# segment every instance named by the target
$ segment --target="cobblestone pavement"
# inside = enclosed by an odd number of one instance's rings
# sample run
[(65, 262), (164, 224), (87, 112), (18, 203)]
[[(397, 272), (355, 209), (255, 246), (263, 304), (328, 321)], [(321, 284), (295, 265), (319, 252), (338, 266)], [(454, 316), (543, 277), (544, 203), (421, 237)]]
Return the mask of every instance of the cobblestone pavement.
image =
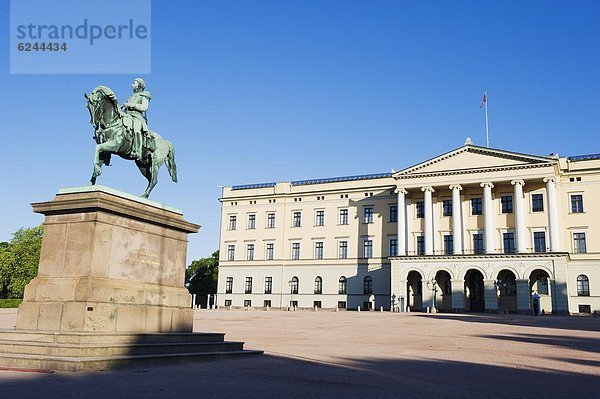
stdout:
[[(497, 316), (465, 314), (458, 315), (394, 314), (387, 312), (310, 312), (199, 310), (195, 312), (195, 331), (227, 333), (226, 340), (246, 340), (246, 347), (265, 350), (265, 356), (158, 367), (151, 367), (104, 372), (66, 373), (21, 372), (10, 370), (0, 370), (0, 393), (7, 397), (114, 398), (182, 397), (227, 398), (241, 397), (332, 398), (476, 397), (480, 398), (561, 397), (597, 398), (600, 387), (600, 318), (564, 317)], [(0, 328), (14, 328), (15, 313), (3, 310), (0, 314)]]

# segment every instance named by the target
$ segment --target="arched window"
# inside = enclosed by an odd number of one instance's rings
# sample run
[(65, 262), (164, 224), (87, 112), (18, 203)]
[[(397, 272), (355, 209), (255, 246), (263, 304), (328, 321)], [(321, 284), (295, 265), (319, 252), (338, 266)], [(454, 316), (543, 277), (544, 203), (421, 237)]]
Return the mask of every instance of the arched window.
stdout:
[(315, 279), (314, 292), (314, 294), (322, 294), (322, 278), (319, 276), (318, 275)]
[(577, 295), (580, 296), (589, 296), (589, 280), (587, 276), (585, 275), (579, 275), (577, 278)]
[(341, 276), (339, 279), (338, 294), (346, 294), (347, 292), (347, 280), (345, 276)]
[(298, 277), (294, 276), (290, 281), (290, 289), (291, 294), (298, 294), (298, 290), (299, 282)]
[(364, 278), (363, 287), (363, 292), (365, 295), (370, 294), (372, 294), (373, 290), (372, 289), (373, 281), (371, 276), (367, 276)]

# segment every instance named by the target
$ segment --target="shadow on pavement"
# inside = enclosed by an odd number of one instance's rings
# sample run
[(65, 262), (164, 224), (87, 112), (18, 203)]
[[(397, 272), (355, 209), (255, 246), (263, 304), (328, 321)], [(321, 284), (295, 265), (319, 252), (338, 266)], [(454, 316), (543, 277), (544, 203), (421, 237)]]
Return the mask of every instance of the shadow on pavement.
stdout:
[(566, 371), (559, 372), (495, 366), (453, 361), (368, 359), (339, 359), (335, 363), (301, 360), (269, 355), (180, 365), (129, 369), (101, 372), (40, 374), (0, 371), (0, 389), (5, 397), (51, 398), (142, 398), (182, 397), (223, 398), (378, 398), (449, 398), (496, 398), (561, 397), (596, 398), (598, 393), (598, 376)]
[(508, 335), (482, 335), (483, 338), (488, 338), (492, 339), (505, 340), (532, 344), (547, 345), (596, 353), (600, 353), (600, 338), (595, 338), (571, 336), (552, 336), (532, 334), (528, 334), (518, 333), (520, 334)]
[(438, 314), (433, 315), (429, 314), (417, 314), (416, 317), (433, 317), (438, 319), (459, 321), (473, 323), (486, 323), (528, 327), (547, 328), (564, 329), (572, 331), (583, 331), (600, 332), (600, 318), (594, 317), (577, 317), (555, 316), (548, 315), (535, 317), (526, 315), (502, 315), (480, 314)]

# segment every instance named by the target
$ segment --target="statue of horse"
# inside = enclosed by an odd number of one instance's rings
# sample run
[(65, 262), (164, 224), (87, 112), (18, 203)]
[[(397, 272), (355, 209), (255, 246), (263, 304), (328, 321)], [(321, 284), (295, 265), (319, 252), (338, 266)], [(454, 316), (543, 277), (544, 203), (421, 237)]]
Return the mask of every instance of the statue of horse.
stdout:
[(97, 144), (95, 149), (94, 164), (94, 170), (90, 181), (93, 186), (101, 172), (102, 164), (109, 166), (112, 153), (128, 160), (134, 160), (141, 173), (148, 179), (148, 185), (142, 197), (147, 198), (157, 183), (159, 167), (165, 162), (173, 182), (177, 182), (177, 174), (174, 147), (172, 143), (164, 139), (157, 133), (153, 131), (148, 132), (148, 138), (144, 141), (154, 145), (144, 145), (141, 158), (136, 159), (131, 156), (133, 136), (125, 123), (126, 115), (120, 110), (116, 96), (112, 90), (105, 86), (98, 86), (89, 94), (83, 94), (87, 100), (87, 107), (90, 113), (92, 124), (95, 128), (94, 138)]

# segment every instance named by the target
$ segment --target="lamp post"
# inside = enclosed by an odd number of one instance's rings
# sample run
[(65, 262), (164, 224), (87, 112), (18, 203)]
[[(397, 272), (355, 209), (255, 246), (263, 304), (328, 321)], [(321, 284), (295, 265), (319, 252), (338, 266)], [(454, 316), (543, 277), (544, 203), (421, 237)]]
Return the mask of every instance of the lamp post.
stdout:
[(430, 280), (426, 282), (428, 288), (431, 289), (433, 294), (432, 303), (431, 313), (436, 313), (436, 300), (437, 286), (437, 282), (434, 277)]

